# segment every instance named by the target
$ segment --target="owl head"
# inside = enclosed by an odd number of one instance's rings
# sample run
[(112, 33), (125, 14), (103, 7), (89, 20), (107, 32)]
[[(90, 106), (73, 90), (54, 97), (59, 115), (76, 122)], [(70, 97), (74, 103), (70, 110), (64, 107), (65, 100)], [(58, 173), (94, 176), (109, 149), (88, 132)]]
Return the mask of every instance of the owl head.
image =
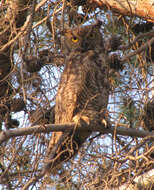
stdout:
[(100, 29), (102, 22), (98, 21), (96, 21), (98, 22), (92, 25), (83, 26), (74, 28), (69, 28), (65, 29), (64, 34), (63, 46), (65, 53), (68, 53), (76, 51), (83, 52), (89, 51), (90, 50), (102, 49), (103, 47), (103, 40), (102, 35), (100, 31)]

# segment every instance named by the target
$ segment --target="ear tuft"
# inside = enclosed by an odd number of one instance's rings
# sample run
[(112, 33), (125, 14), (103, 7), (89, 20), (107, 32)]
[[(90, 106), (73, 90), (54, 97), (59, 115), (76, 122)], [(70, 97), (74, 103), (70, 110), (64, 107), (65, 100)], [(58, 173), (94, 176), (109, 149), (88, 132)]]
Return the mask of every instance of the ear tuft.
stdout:
[(67, 30), (65, 29), (64, 29), (60, 31), (60, 35), (64, 36)]

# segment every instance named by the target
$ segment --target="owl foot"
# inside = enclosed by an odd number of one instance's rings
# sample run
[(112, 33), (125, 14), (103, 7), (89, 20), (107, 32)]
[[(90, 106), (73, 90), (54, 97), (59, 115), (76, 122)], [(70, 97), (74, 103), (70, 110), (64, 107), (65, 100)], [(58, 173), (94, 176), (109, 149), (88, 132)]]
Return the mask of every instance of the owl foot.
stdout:
[(90, 123), (90, 119), (86, 116), (81, 116), (77, 115), (73, 117), (73, 121), (78, 125), (82, 125), (81, 124), (82, 121), (86, 123), (88, 126)]
[(101, 121), (101, 125), (102, 123), (106, 129), (108, 127), (107, 122), (105, 119), (102, 119)]
[(90, 125), (90, 119), (86, 116), (81, 116), (81, 118), (80, 119), (84, 121), (87, 125)]

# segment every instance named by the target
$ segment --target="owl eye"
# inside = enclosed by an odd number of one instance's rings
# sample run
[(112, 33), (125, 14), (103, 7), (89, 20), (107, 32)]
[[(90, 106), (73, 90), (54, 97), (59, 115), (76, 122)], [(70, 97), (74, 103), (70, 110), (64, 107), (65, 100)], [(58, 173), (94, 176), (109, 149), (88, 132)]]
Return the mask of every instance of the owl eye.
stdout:
[(78, 42), (78, 38), (74, 36), (73, 38), (72, 36), (72, 42), (77, 43)]

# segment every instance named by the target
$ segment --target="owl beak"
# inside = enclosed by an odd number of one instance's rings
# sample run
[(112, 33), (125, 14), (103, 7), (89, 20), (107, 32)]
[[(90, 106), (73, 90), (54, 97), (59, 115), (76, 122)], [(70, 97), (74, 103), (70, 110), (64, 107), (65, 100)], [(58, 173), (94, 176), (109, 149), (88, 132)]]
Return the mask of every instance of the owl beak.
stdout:
[(88, 50), (90, 50), (89, 43), (85, 41), (84, 42), (83, 41), (81, 46), (82, 48), (82, 52), (84, 52)]
[(83, 47), (82, 45), (82, 52), (86, 52), (87, 51), (95, 49), (94, 48), (92, 44), (85, 43)]

